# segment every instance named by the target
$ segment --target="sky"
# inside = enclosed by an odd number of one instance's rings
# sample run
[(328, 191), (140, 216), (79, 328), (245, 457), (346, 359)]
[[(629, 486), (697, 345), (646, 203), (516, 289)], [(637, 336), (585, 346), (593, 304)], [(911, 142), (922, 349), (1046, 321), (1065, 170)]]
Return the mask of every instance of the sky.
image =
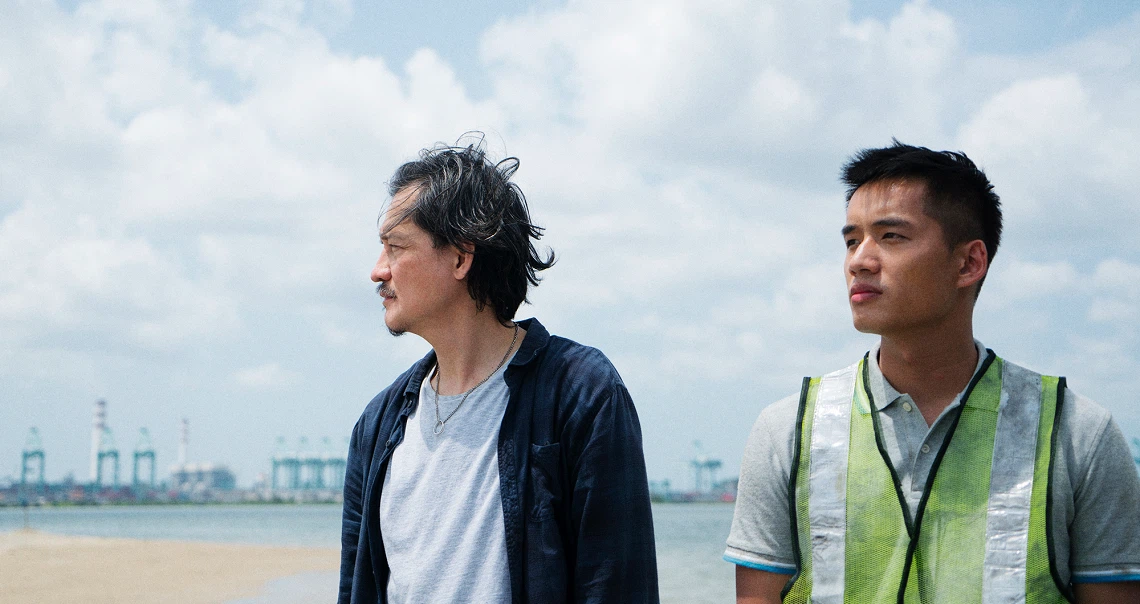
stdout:
[(976, 310), (975, 335), (1000, 355), (1044, 373), (1068, 376), (1070, 386), (1110, 410), (1128, 438), (1140, 436), (1140, 127), (1140, 13), (1128, 3), (787, 0), (592, 0), (371, 2), (274, 0), (221, 3), (137, 0), (0, 0), (0, 359), (0, 481), (19, 477), (20, 453), (31, 426), (41, 433), (49, 480), (88, 478), (92, 405), (104, 398), (127, 480), (140, 427), (150, 430), (162, 479), (176, 459), (181, 418), (190, 420), (189, 461), (226, 463), (245, 485), (267, 470), (278, 439), (342, 445), (367, 402), (429, 349), (421, 338), (388, 336), (369, 272), (380, 250), (375, 225), (392, 171), (422, 148), (481, 130), (493, 155), (519, 157), (517, 180), (558, 259), (518, 317), (537, 316), (551, 331), (605, 351), (622, 375), (639, 411), (650, 478), (691, 488), (689, 460), (699, 453), (724, 460), (721, 477), (735, 476), (747, 434), (761, 408), (797, 391), (801, 378), (848, 366), (875, 342), (851, 327), (843, 279), (841, 164), (858, 149), (902, 142), (965, 152), (987, 171), (1004, 203), (1006, 233)]

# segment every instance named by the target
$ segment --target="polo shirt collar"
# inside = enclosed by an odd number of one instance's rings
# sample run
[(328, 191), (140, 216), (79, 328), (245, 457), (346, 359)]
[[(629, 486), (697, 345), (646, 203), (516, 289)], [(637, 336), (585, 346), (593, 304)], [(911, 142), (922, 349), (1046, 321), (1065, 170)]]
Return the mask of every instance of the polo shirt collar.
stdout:
[[(897, 391), (883, 375), (878, 364), (878, 359), (881, 343), (876, 343), (869, 353), (868, 358), (868, 374), (870, 391), (873, 397), (878, 410), (882, 411), (898, 402), (905, 394)], [(978, 358), (974, 373), (974, 377), (982, 367), (987, 356), (987, 349), (980, 341), (974, 339)], [(951, 404), (951, 407), (958, 404), (965, 389), (955, 397), (955, 402)], [(972, 383), (973, 378), (966, 385)]]

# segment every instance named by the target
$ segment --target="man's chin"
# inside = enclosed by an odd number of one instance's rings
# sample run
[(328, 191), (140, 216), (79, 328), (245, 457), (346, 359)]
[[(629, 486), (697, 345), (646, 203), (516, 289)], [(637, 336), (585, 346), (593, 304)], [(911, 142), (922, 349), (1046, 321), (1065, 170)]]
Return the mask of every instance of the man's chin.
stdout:
[(398, 324), (393, 325), (385, 321), (385, 325), (387, 329), (391, 335), (396, 337), (404, 335), (407, 331), (406, 327), (402, 326)]
[(877, 322), (866, 319), (868, 318), (853, 317), (853, 325), (856, 330), (862, 333), (881, 335), (880, 325)]

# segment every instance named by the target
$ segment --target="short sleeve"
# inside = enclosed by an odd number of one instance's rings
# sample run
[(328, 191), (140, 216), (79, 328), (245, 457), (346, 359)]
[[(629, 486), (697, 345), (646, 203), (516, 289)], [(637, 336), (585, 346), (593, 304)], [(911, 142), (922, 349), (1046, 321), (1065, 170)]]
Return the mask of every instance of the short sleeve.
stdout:
[(795, 423), (798, 410), (799, 396), (793, 395), (765, 408), (759, 415), (750, 433), (742, 459), (735, 510), (724, 559), (735, 564), (775, 573), (790, 574), (795, 573), (792, 530), (787, 488), (794, 448)]
[(1074, 498), (1074, 512), (1070, 529), (1072, 582), (1077, 583), (1128, 581), (1140, 581), (1140, 478), (1125, 439), (1116, 423), (1104, 412), (1105, 419), (1092, 437), (1094, 443), (1089, 456), (1082, 472), (1078, 472)]

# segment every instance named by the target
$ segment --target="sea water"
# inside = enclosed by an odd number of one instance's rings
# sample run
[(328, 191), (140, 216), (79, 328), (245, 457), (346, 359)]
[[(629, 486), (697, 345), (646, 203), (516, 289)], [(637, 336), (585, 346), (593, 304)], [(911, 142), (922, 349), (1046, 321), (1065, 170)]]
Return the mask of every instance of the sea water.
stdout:
[[(184, 506), (124, 506), (33, 508), (26, 510), (29, 528), (52, 533), (143, 539), (163, 539), (271, 545), (339, 548), (341, 509), (339, 505), (188, 505)], [(732, 516), (732, 504), (689, 504), (654, 504), (653, 515), (662, 602), (672, 604), (693, 604), (731, 602), (734, 596), (733, 566), (721, 559)], [(258, 597), (233, 601), (228, 604), (302, 604), (331, 601), (336, 591), (338, 573), (306, 573), (271, 581)], [(25, 511), (21, 508), (0, 508), (0, 533), (24, 527)]]

